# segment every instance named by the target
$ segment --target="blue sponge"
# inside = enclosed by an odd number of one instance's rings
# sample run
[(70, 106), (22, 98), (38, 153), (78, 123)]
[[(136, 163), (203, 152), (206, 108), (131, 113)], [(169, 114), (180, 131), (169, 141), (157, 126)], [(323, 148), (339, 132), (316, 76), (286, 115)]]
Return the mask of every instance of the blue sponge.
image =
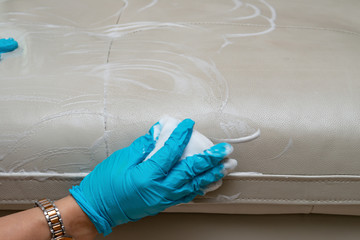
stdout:
[(3, 53), (4, 53), (8, 52), (13, 51), (18, 48), (18, 43), (12, 38), (5, 39), (4, 37), (4, 39), (0, 39), (0, 54)]

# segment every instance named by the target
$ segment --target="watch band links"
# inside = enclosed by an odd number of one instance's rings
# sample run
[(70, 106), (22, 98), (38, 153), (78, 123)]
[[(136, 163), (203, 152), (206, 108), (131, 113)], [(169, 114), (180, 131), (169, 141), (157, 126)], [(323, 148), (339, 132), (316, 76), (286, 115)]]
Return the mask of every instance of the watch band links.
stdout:
[(39, 207), (42, 210), (44, 214), (50, 229), (52, 240), (63, 240), (72, 239), (71, 237), (67, 236), (66, 237), (65, 227), (64, 227), (60, 212), (56, 206), (53, 201), (51, 201), (48, 199), (42, 199), (35, 202), (35, 206)]

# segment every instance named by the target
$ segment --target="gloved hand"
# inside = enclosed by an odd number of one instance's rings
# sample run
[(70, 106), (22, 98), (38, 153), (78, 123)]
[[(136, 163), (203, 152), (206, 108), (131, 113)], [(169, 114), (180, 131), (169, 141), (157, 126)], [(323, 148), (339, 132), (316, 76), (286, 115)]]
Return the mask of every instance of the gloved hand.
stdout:
[(5, 53), (13, 51), (18, 48), (18, 44), (14, 39), (10, 38), (7, 39), (3, 38), (4, 39), (0, 39), (0, 58), (2, 53)]
[(117, 151), (95, 167), (93, 171), (84, 178), (80, 185), (73, 187), (70, 192), (80, 206), (94, 224), (99, 233), (109, 234), (114, 226), (131, 221), (135, 221), (147, 216), (156, 214), (175, 204), (190, 202), (196, 195), (202, 195), (204, 190), (209, 184), (217, 181), (224, 176), (224, 167), (221, 160), (232, 152), (232, 146), (225, 143), (218, 144), (200, 154), (189, 157), (181, 161), (179, 160), (192, 134), (194, 122), (187, 118), (178, 125), (162, 148), (148, 160), (143, 162), (146, 157), (154, 148), (161, 127), (160, 123), (155, 124), (147, 134), (137, 139), (128, 147)]

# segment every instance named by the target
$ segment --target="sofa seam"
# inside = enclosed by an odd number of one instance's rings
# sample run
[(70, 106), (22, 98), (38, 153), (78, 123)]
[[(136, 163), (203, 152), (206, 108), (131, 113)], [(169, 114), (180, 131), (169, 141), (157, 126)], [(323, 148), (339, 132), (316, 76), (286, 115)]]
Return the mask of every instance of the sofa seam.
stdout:
[(301, 180), (289, 179), (223, 179), (224, 181), (228, 181), (241, 182), (239, 181), (248, 182), (290, 182), (303, 183), (307, 182), (316, 183), (324, 183), (328, 182), (335, 183), (360, 183), (360, 179), (348, 180), (334, 180), (330, 179), (326, 180), (321, 180), (305, 179)]
[[(317, 200), (311, 200), (301, 199), (277, 198), (238, 198), (233, 201), (229, 202), (230, 203), (235, 203), (240, 200), (265, 201), (272, 202), (270, 201), (277, 202), (284, 202), (288, 201), (297, 202), (305, 202), (312, 203), (310, 202), (317, 203), (315, 202), (324, 203), (332, 203), (351, 202), (359, 202), (360, 205), (360, 199), (347, 199), (337, 200), (331, 199), (323, 200), (325, 199)], [(198, 200), (204, 199), (205, 200), (210, 200), (215, 199), (217, 198), (213, 198), (205, 197)]]
[[(359, 204), (360, 206), (360, 199), (349, 199), (335, 200), (327, 199), (329, 200), (324, 199), (318, 200), (295, 199), (277, 198), (279, 199), (273, 198), (239, 198), (234, 201), (228, 202), (216, 202), (216, 204), (229, 204), (227, 203), (233, 204), (240, 203), (239, 199), (240, 200), (244, 200), (249, 201), (249, 200), (253, 201), (268, 202), (290, 202), (288, 203), (294, 202), (315, 203), (339, 203), (354, 202), (358, 202), (357, 205)], [(3, 202), (20, 202), (31, 201), (35, 201), (38, 199), (0, 199), (0, 203)], [(203, 202), (200, 200), (211, 200), (215, 198), (201, 198), (195, 200), (199, 201), (194, 203), (210, 203), (212, 202)]]
[[(360, 179), (348, 180), (334, 180), (330, 179), (326, 180), (319, 180), (305, 179), (301, 180), (289, 179), (223, 179), (223, 181), (238, 182), (284, 182), (288, 183), (292, 182), (297, 183), (304, 183), (308, 182), (315, 183), (359, 183), (360, 185)], [(3, 178), (0, 176), (1, 181), (14, 182), (26, 182), (31, 181), (42, 182), (37, 179), (31, 176), (26, 177), (28, 176), (21, 177), (24, 179), (15, 179)], [(49, 177), (46, 181), (65, 182), (71, 182), (78, 181), (84, 178), (79, 176), (80, 177), (74, 178), (66, 178), (50, 179), (53, 177)]]
[[(360, 37), (360, 33), (347, 30), (338, 29), (334, 28), (318, 27), (304, 26), (298, 25), (300, 26), (290, 26), (280, 25), (276, 25), (276, 28), (280, 28), (284, 29), (288, 28), (289, 29), (297, 29), (314, 30), (318, 30), (334, 32), (342, 33), (352, 35), (359, 37)], [(186, 24), (195, 25), (223, 25), (251, 27), (259, 28), (262, 27), (269, 27), (268, 25), (258, 24), (251, 24), (237, 23), (217, 22), (181, 22)]]

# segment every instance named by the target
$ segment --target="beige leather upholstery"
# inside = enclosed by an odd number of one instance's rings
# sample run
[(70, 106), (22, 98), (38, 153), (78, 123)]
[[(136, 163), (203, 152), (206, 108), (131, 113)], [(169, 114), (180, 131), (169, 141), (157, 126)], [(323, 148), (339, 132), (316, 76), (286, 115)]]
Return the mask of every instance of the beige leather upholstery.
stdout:
[[(209, 240), (228, 239), (240, 239), (273, 240), (284, 239), (303, 240), (305, 236), (306, 239), (313, 240), (323, 239), (332, 240), (344, 239), (349, 240), (358, 240), (360, 233), (360, 218), (352, 216), (316, 215), (317, 214), (307, 215), (239, 215), (209, 214), (185, 214), (163, 213), (156, 216), (148, 217), (134, 223), (129, 223), (116, 227), (111, 234), (105, 237), (99, 235), (96, 239), (116, 240), (123, 239), (135, 240), (138, 239), (150, 239), (165, 240), (169, 239), (178, 240), (188, 239), (190, 240), (205, 239)], [(13, 211), (0, 211), (0, 217), (15, 212)]]
[[(21, 48), (11, 53), (3, 54), (0, 64), (0, 208), (21, 208), (44, 195), (56, 199), (68, 194), (67, 189), (78, 182), (99, 162), (117, 149), (125, 147), (142, 134), (164, 114), (180, 118), (190, 117), (195, 120), (197, 130), (216, 141), (229, 141), (234, 143), (235, 151), (232, 157), (238, 160), (237, 172), (224, 180), (223, 188), (196, 199), (190, 204), (177, 206), (167, 211), (262, 214), (271, 213), (324, 213), (360, 215), (360, 80), (360, 21), (358, 14), (360, 2), (355, 0), (337, 1), (333, 0), (303, 1), (270, 0), (236, 1), (114, 1), (24, 1), (0, 1), (0, 37), (15, 37)], [(236, 143), (241, 138), (255, 134), (259, 129), (261, 133), (257, 139), (244, 143)]]

